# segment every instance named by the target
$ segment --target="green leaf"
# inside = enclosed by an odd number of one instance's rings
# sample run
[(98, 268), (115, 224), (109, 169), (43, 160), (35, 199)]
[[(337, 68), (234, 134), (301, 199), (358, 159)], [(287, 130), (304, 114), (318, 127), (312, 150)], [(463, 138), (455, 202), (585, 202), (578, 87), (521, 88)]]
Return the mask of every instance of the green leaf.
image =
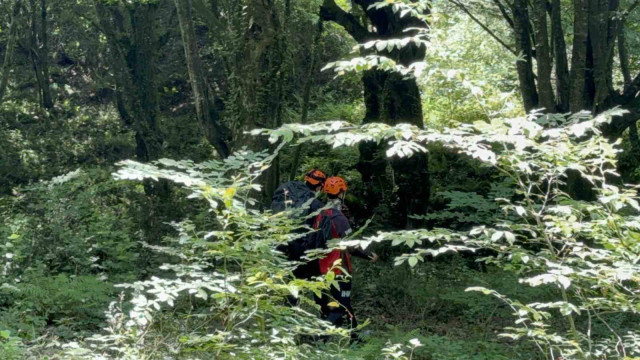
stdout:
[(417, 265), (418, 261), (419, 260), (415, 257), (410, 257), (408, 260), (408, 262), (410, 266), (411, 267), (415, 267)]

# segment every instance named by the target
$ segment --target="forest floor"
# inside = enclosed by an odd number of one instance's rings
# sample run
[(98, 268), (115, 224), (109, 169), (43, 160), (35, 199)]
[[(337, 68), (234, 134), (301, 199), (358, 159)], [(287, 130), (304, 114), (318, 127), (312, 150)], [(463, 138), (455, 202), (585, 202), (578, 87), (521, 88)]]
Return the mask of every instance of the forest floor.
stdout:
[(442, 360), (447, 359), (477, 360), (536, 359), (538, 355), (529, 344), (517, 342), (499, 336), (505, 326), (513, 326), (512, 310), (494, 298), (475, 292), (465, 292), (466, 288), (473, 286), (486, 286), (524, 301), (545, 292), (543, 288), (536, 289), (519, 285), (516, 276), (490, 267), (485, 272), (472, 269), (469, 265), (469, 261), (458, 256), (453, 256), (442, 260), (427, 262), (416, 268), (391, 267), (391, 263), (373, 264), (359, 262), (355, 265), (354, 284), (354, 307), (360, 321), (371, 321), (362, 332), (362, 342), (351, 347), (344, 358), (361, 359), (378, 359), (382, 349), (389, 344), (406, 344), (412, 339), (418, 339), (422, 345), (414, 354), (414, 359)]

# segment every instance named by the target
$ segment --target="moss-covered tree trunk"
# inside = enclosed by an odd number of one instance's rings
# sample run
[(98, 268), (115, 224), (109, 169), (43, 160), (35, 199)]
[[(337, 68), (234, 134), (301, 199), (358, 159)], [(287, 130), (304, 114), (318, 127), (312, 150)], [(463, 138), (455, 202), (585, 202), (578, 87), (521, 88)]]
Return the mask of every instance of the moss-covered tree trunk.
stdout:
[(136, 156), (139, 161), (146, 162), (158, 159), (162, 152), (162, 139), (158, 126), (158, 97), (156, 80), (158, 49), (159, 43), (155, 28), (158, 5), (153, 3), (143, 4), (137, 3), (122, 7), (114, 5), (106, 5), (99, 1), (96, 4), (96, 11), (102, 28), (109, 42), (113, 63), (116, 88), (116, 104), (124, 124), (133, 129), (135, 133), (136, 145)]
[(177, 10), (185, 53), (185, 57), (196, 109), (196, 115), (208, 141), (216, 150), (221, 158), (229, 156), (230, 152), (228, 141), (228, 130), (221, 125), (219, 115), (210, 102), (209, 87), (207, 83), (205, 74), (203, 71), (198, 52), (195, 32), (192, 17), (192, 7), (191, 0), (175, 0), (175, 5)]
[(146, 5), (137, 5), (130, 10), (131, 23), (133, 32), (132, 37), (134, 46), (129, 53), (128, 61), (131, 77), (131, 90), (127, 95), (131, 102), (132, 113), (134, 114), (134, 127), (136, 132), (137, 152), (138, 159), (145, 162), (158, 159), (161, 154), (161, 145), (162, 141), (158, 127), (158, 97), (156, 80), (157, 66), (157, 38), (154, 29), (157, 6), (152, 4)]
[[(316, 33), (310, 48), (308, 62), (309, 64), (304, 82), (301, 107), (300, 124), (306, 124), (308, 120), (308, 115), (311, 96), (311, 91), (313, 83), (313, 76), (317, 68), (317, 52), (320, 41), (322, 37), (323, 27), (323, 22), (321, 19), (317, 25)], [(299, 169), (301, 158), (305, 148), (304, 144), (299, 144), (296, 149), (293, 158), (289, 176), (289, 180), (293, 181), (295, 179), (300, 176)]]
[[(269, 0), (255, 0), (247, 2), (244, 9), (238, 8), (236, 13), (228, 14), (236, 31), (234, 42), (235, 46), (231, 50), (232, 56), (228, 59), (229, 72), (228, 76), (232, 95), (229, 100), (227, 112), (233, 123), (233, 148), (238, 149), (244, 147), (256, 151), (273, 150), (273, 145), (268, 142), (266, 138), (253, 136), (247, 133), (254, 128), (276, 128), (282, 123), (284, 90), (283, 86), (286, 44), (286, 10), (276, 2)], [(271, 195), (280, 182), (279, 162), (277, 158), (260, 178), (262, 189), (261, 199), (264, 204), (270, 203)]]
[[(123, 123), (134, 132), (136, 144), (136, 159), (141, 162), (147, 162), (157, 160), (163, 156), (163, 138), (159, 126), (159, 105), (157, 80), (159, 52), (161, 41), (157, 28), (159, 3), (155, 2), (137, 2), (122, 4), (96, 0), (95, 9), (100, 26), (108, 41), (116, 90), (115, 97), (117, 109)], [(174, 207), (174, 203), (171, 198), (171, 190), (167, 181), (154, 181), (146, 180), (144, 184), (145, 196), (140, 205), (140, 223), (145, 241), (151, 244), (158, 244), (167, 230), (166, 224), (177, 219), (180, 215)], [(141, 256), (142, 267), (148, 266), (148, 257)]]
[[(360, 146), (360, 161), (357, 167), (367, 187), (363, 193), (363, 201), (369, 210), (367, 215), (371, 215), (381, 203), (391, 205), (390, 222), (398, 228), (411, 228), (417, 225), (409, 216), (413, 214), (424, 214), (428, 208), (430, 190), (427, 154), (417, 154), (409, 158), (397, 158), (387, 159), (383, 148), (373, 143), (365, 143)], [(391, 125), (406, 123), (422, 128), (423, 122), (421, 95), (415, 78), (406, 78), (399, 74), (386, 72), (374, 69), (363, 72), (364, 101), (366, 109), (364, 123), (381, 122)], [(332, 0), (325, 0), (321, 8), (321, 16), (324, 20), (336, 22), (346, 29), (355, 40), (361, 43), (375, 39), (391, 39), (412, 36), (411, 28), (428, 26), (422, 20), (408, 15), (404, 17), (387, 7), (377, 9), (370, 6), (377, 1), (369, 0), (358, 0), (354, 1), (366, 13), (367, 23), (363, 24), (352, 14), (345, 11)], [(426, 48), (412, 43), (399, 50), (377, 52), (380, 54), (389, 57), (406, 66), (424, 60)]]

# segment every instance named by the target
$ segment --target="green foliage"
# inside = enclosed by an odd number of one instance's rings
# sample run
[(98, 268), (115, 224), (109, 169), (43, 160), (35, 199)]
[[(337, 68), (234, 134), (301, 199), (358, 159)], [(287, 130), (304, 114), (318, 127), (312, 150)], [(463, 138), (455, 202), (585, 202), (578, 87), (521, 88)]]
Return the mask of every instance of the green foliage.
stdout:
[[(0, 330), (0, 359), (44, 358), (59, 350), (54, 358), (139, 358), (484, 359), (534, 358), (535, 346), (542, 358), (591, 359), (639, 356), (638, 310), (639, 205), (636, 190), (619, 184), (638, 182), (637, 150), (625, 139), (622, 154), (598, 136), (597, 126), (608, 118), (550, 116), (521, 118), (514, 57), (447, 1), (431, 1), (430, 28), (405, 38), (372, 40), (356, 46), (343, 28), (328, 22), (318, 43), (314, 45), (319, 0), (261, 2), (228, 0), (201, 3), (213, 12), (211, 19), (196, 11), (198, 44), (217, 114), (234, 132), (234, 147), (269, 148), (265, 142), (243, 135), (250, 126), (290, 125), (265, 132), (273, 143), (301, 138), (305, 154), (295, 165), (289, 148), (278, 148), (273, 168), (287, 175), (316, 166), (346, 177), (350, 185), (348, 203), (354, 207), (376, 206), (376, 217), (359, 241), (350, 239), (335, 246), (376, 243), (383, 265), (356, 264), (354, 300), (357, 312), (372, 319), (359, 346), (346, 347), (346, 332), (319, 321), (311, 295), (331, 287), (332, 277), (305, 281), (291, 278), (292, 265), (274, 249), (297, 235), (301, 221), (258, 211), (261, 176), (274, 157), (242, 151), (226, 161), (207, 161), (213, 153), (195, 123), (181, 43), (176, 35), (173, 1), (152, 1), (159, 6), (153, 34), (159, 35), (157, 86), (161, 91), (157, 118), (162, 156), (194, 161), (162, 160), (152, 164), (122, 162), (116, 176), (136, 182), (113, 181), (111, 164), (134, 155), (136, 129), (123, 125), (115, 105), (115, 79), (123, 70), (111, 62), (92, 1), (50, 1), (49, 83), (57, 105), (50, 111), (40, 110), (29, 51), (18, 51), (6, 96), (0, 106), (0, 195), (0, 270)], [(360, 156), (356, 146), (366, 141), (382, 143), (388, 157), (408, 157), (428, 150), (433, 194), (429, 213), (415, 215), (429, 224), (428, 228), (393, 233), (384, 229), (394, 200), (364, 205), (358, 197), (364, 187), (355, 166)], [(404, 125), (360, 124), (365, 114), (360, 73), (372, 67), (416, 77), (421, 87), (426, 131)], [(368, 51), (395, 52), (412, 43), (426, 44), (426, 61), (404, 66)], [(480, 1), (469, 1), (469, 7), (503, 39), (512, 38), (499, 13)], [(422, 16), (426, 1), (393, 0), (376, 2), (370, 9), (388, 8), (402, 16)], [(592, 201), (573, 201), (571, 171), (581, 173), (595, 189)], [(638, 11), (627, 18), (627, 46), (634, 60), (638, 42)], [(313, 83), (307, 125), (300, 125), (302, 85), (308, 76)], [(317, 63), (347, 75), (331, 81), (332, 73), (309, 71), (309, 55), (315, 49)], [(159, 195), (149, 190), (156, 179), (172, 181), (171, 194)], [(1, 2), (0, 37), (5, 41), (9, 1)], [(364, 11), (345, 0), (336, 3), (359, 20)], [(470, 271), (467, 262), (482, 260), (487, 272)], [(285, 296), (300, 297), (300, 306), (285, 306)], [(19, 34), (28, 34), (26, 17), (20, 19)], [(122, 282), (119, 299), (112, 284)], [(105, 3), (131, 4), (135, 1), (112, 0)], [(614, 179), (616, 165), (624, 180)], [(351, 48), (355, 56), (340, 61)], [(619, 83), (622, 75), (614, 71), (614, 82)]]
[(66, 275), (47, 276), (37, 271), (23, 276), (23, 281), (12, 286), (5, 283), (0, 292), (0, 299), (2, 303), (2, 309), (0, 313), (0, 327), (10, 329), (16, 334), (32, 340), (41, 335), (44, 330), (50, 327), (53, 335), (63, 338), (73, 338), (88, 332), (95, 331), (105, 325), (104, 309), (108, 304), (113, 293), (113, 285), (94, 276), (86, 276), (70, 277)]
[(401, 359), (405, 360), (412, 359), (422, 359), (445, 360), (453, 359), (476, 360), (484, 360), (497, 359), (504, 360), (522, 358), (527, 354), (511, 352), (495, 343), (483, 341), (465, 340), (452, 340), (443, 336), (421, 334), (418, 330), (406, 331), (389, 326), (388, 330), (368, 339), (367, 343), (360, 348), (344, 353), (344, 359)]
[[(429, 40), (423, 75), (420, 79), (423, 92), (425, 115), (425, 123), (430, 127), (441, 128), (445, 126), (455, 127), (458, 122), (468, 123), (480, 119), (490, 119), (496, 117), (511, 117), (523, 115), (520, 102), (514, 65), (517, 58), (506, 51), (482, 29), (470, 20), (466, 15), (454, 10), (448, 1), (434, 1), (430, 19)], [(505, 27), (501, 20), (490, 22), (493, 29), (497, 31)]]
[(439, 192), (437, 195), (448, 201), (445, 209), (422, 216), (415, 216), (413, 217), (428, 220), (433, 220), (438, 226), (447, 225), (454, 228), (464, 226), (483, 224), (489, 225), (493, 223), (501, 210), (499, 206), (495, 203), (494, 199), (499, 198), (508, 198), (513, 196), (512, 188), (503, 183), (492, 183), (491, 188), (486, 196), (473, 192), (449, 191)]
[[(630, 328), (625, 341), (618, 333), (626, 328), (613, 330), (603, 315), (610, 313), (637, 316), (637, 309), (630, 304), (640, 291), (635, 260), (640, 242), (636, 241), (638, 230), (637, 215), (640, 209), (635, 188), (617, 188), (607, 180), (614, 173), (616, 149), (599, 135), (598, 127), (620, 113), (610, 112), (590, 120), (580, 113), (565, 120), (552, 117), (494, 120), (440, 132), (401, 125), (393, 127), (379, 124), (370, 124), (358, 127), (342, 122), (325, 123), (312, 126), (289, 126), (266, 132), (272, 141), (292, 139), (295, 133), (306, 135), (301, 141), (325, 142), (336, 146), (352, 146), (363, 141), (375, 141), (388, 144), (388, 156), (405, 157), (426, 149), (425, 143), (440, 142), (491, 166), (517, 186), (515, 197), (495, 199), (506, 216), (497, 217), (491, 226), (477, 227), (468, 232), (458, 232), (442, 228), (380, 233), (355, 243), (367, 247), (371, 242), (390, 241), (395, 245), (419, 246), (415, 252), (398, 256), (396, 265), (407, 263), (413, 268), (426, 257), (464, 250), (492, 249), (498, 256), (484, 258), (487, 262), (518, 274), (522, 283), (535, 287), (550, 284), (557, 288), (556, 301), (537, 301), (526, 304), (490, 290), (480, 290), (498, 297), (514, 310), (517, 319), (514, 327), (508, 327), (504, 335), (515, 339), (528, 338), (545, 354), (557, 353), (566, 358), (582, 359), (624, 352), (634, 354), (638, 350), (633, 344), (637, 333)], [(564, 190), (569, 170), (578, 172), (589, 181), (598, 195), (596, 202), (573, 201)], [(559, 312), (569, 330), (563, 333), (548, 330), (552, 315), (547, 309)], [(594, 334), (592, 321), (602, 323), (608, 330), (606, 334)], [(561, 127), (544, 129), (539, 123), (560, 122)], [(608, 346), (608, 336), (615, 336), (621, 345), (614, 347)], [(419, 248), (424, 243), (438, 243), (438, 248)], [(354, 245), (353, 240), (341, 243)]]
[[(164, 275), (133, 283), (121, 285), (130, 296), (122, 295), (121, 301), (112, 303), (108, 315), (107, 333), (93, 336), (86, 341), (93, 346), (70, 345), (68, 354), (91, 359), (97, 352), (106, 352), (120, 358), (144, 358), (157, 351), (201, 357), (213, 354), (218, 358), (244, 357), (293, 359), (318, 354), (318, 350), (298, 342), (301, 336), (335, 335), (344, 340), (346, 330), (336, 329), (317, 318), (310, 296), (325, 290), (333, 280), (309, 281), (291, 278), (292, 263), (287, 263), (275, 249), (276, 245), (285, 243), (298, 235), (293, 230), (303, 225), (301, 219), (291, 220), (287, 213), (276, 214), (264, 213), (251, 209), (253, 193), (261, 188), (254, 181), (269, 165), (273, 158), (244, 151), (222, 161), (210, 161), (198, 164), (188, 161), (161, 160), (154, 164), (142, 164), (129, 161), (121, 163), (122, 168), (114, 175), (122, 180), (167, 179), (181, 185), (190, 193), (189, 197), (204, 200), (215, 223), (214, 227), (200, 228), (189, 222), (174, 224), (179, 235), (164, 246), (151, 246), (155, 250), (169, 255), (172, 261), (159, 267)], [(286, 306), (286, 296), (299, 297), (302, 306)], [(175, 316), (167, 317), (162, 314), (171, 308)], [(143, 347), (137, 346), (143, 342), (151, 345)]]
[(3, 140), (3, 146), (0, 150), (0, 193), (8, 193), (14, 186), (52, 177), (74, 170), (79, 166), (94, 166), (100, 164), (113, 162), (132, 155), (132, 134), (124, 130), (113, 107), (107, 106), (88, 106), (80, 107), (69, 101), (60, 105), (65, 108), (54, 115), (43, 113), (30, 102), (6, 101), (0, 104), (0, 136)]
[(3, 359), (10, 360), (20, 360), (24, 359), (25, 353), (24, 345), (22, 343), (20, 339), (12, 335), (10, 331), (2, 330), (4, 331), (0, 331), (0, 353)]
[(618, 164), (617, 168), (620, 173), (622, 180), (626, 183), (635, 184), (640, 182), (640, 163), (638, 154), (640, 150), (632, 144), (631, 134), (627, 134), (627, 136), (624, 136), (620, 145), (621, 150), (618, 155)]
[(131, 203), (140, 193), (139, 189), (128, 187), (111, 179), (108, 170), (90, 169), (75, 171), (48, 181), (17, 189), (17, 196), (2, 199), (0, 210), (5, 220), (0, 226), (0, 236), (7, 240), (2, 247), (2, 260), (5, 271), (4, 276), (8, 278), (19, 278), (26, 269), (43, 266), (49, 274), (65, 273), (74, 274), (103, 274), (121, 279), (132, 276), (135, 272), (136, 246), (136, 224), (132, 217), (135, 213), (135, 203)]

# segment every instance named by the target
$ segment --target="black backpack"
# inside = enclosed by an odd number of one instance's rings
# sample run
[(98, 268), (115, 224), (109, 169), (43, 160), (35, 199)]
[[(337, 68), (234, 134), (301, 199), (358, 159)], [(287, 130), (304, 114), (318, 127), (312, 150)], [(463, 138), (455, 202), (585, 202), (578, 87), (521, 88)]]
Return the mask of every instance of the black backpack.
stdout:
[(333, 209), (323, 210), (316, 218), (314, 223), (319, 221), (316, 231), (308, 236), (307, 243), (307, 248), (305, 250), (326, 248), (328, 241), (334, 238), (333, 233), (332, 226), (333, 220), (337, 217), (343, 215), (340, 211)]
[[(279, 186), (275, 191), (272, 197), (272, 201), (270, 207), (273, 212), (278, 213), (293, 208), (300, 209), (307, 206), (300, 215), (305, 216), (309, 215), (312, 211), (311, 204), (315, 198), (315, 193), (308, 188), (303, 182), (297, 181), (290, 181)], [(286, 250), (289, 260), (299, 260), (306, 250), (310, 250), (309, 243), (309, 238), (313, 233), (289, 242)]]
[[(333, 238), (332, 229), (332, 222), (334, 218), (342, 214), (338, 211), (334, 210), (330, 215), (327, 211), (323, 211), (314, 218), (314, 223), (319, 221), (316, 231), (312, 232), (301, 238), (289, 242), (286, 249), (287, 256), (291, 260), (299, 261), (307, 250), (325, 249), (329, 240)], [(319, 260), (315, 259), (298, 266), (294, 271), (295, 276), (298, 278), (310, 279), (312, 276), (321, 276)]]
[[(275, 191), (272, 197), (272, 201), (270, 207), (275, 214), (291, 208), (301, 208), (309, 201), (315, 197), (314, 192), (309, 189), (305, 184), (299, 181), (290, 181), (279, 186)], [(307, 210), (303, 215), (307, 215), (311, 212)]]

